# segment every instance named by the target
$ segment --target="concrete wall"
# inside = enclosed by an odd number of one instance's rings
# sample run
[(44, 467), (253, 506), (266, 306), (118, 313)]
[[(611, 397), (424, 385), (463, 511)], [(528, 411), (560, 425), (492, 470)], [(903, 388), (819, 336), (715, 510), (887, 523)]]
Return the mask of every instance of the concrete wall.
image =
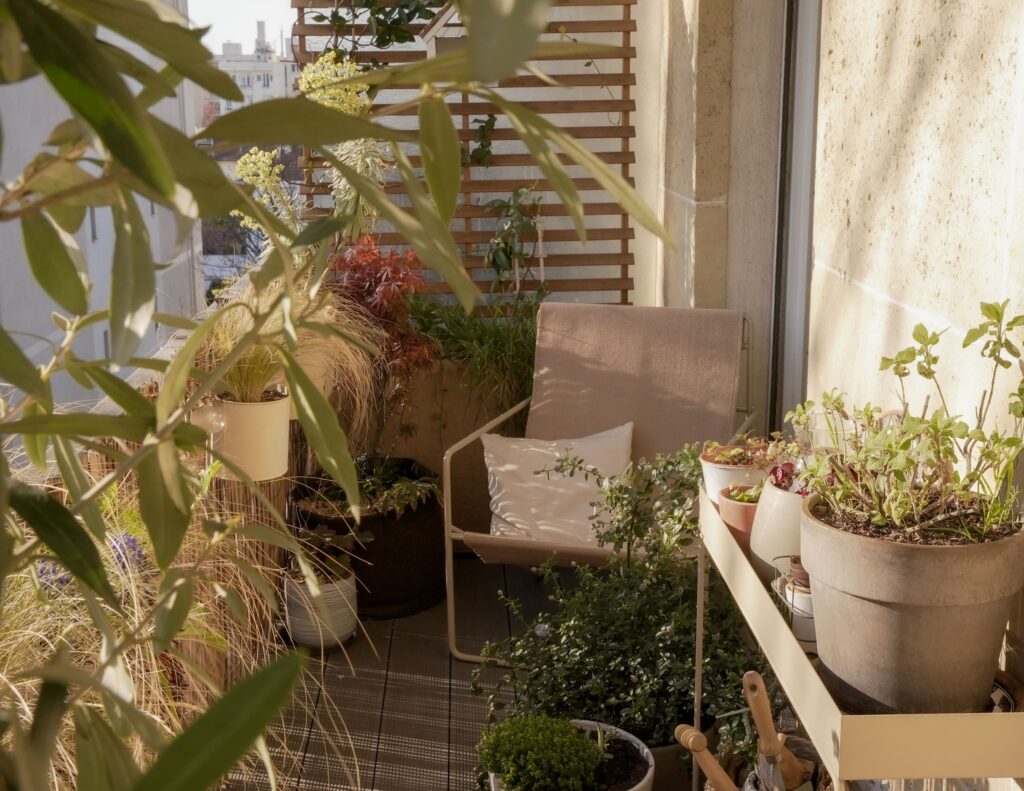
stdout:
[(637, 187), (649, 205), (654, 206), (675, 240), (675, 247), (665, 247), (641, 229), (637, 230), (635, 303), (641, 304), (735, 308), (745, 311), (752, 328), (750, 402), (763, 417), (766, 409), (775, 242), (780, 112), (784, 38), (784, 2), (773, 0), (646, 0), (637, 7), (638, 28)]

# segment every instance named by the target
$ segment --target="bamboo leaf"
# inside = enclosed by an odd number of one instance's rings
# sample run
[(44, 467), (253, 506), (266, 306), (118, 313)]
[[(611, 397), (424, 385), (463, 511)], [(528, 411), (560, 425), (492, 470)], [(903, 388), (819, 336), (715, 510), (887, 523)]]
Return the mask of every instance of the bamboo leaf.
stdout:
[(193, 585), (191, 577), (183, 573), (170, 572), (164, 579), (161, 585), (161, 594), (166, 596), (156, 611), (154, 623), (154, 648), (160, 654), (167, 649), (185, 625), (191, 609), (193, 598)]
[(43, 211), (25, 216), (22, 221), (22, 234), (25, 249), (34, 279), (40, 286), (61, 308), (75, 315), (82, 315), (88, 312), (88, 281), (84, 274), (84, 261), (77, 243), (69, 233), (54, 224)]
[(355, 466), (348, 449), (348, 441), (329, 402), (296, 361), (287, 351), (278, 348), (278, 353), (295, 405), (295, 410), (310, 445), (326, 473), (343, 488), (357, 520), (360, 494)]
[(63, 98), (96, 133), (118, 161), (163, 196), (170, 198), (174, 190), (174, 177), (167, 158), (154, 137), (145, 117), (128, 88), (102, 53), (96, 41), (87, 37), (80, 29), (61, 14), (35, 0), (8, 0), (8, 4), (34, 60), (52, 85)]
[(43, 380), (39, 370), (24, 354), (18, 345), (4, 329), (0, 326), (0, 378), (20, 389), (27, 395), (35, 399), (48, 409), (52, 406), (52, 399), (49, 384)]
[(546, 25), (550, 0), (517, 0), (513, 3), (506, 0), (462, 0), (460, 6), (468, 33), (468, 47), (475, 79), (485, 82), (494, 81), (513, 75), (517, 69), (532, 53)]
[(386, 127), (357, 116), (350, 116), (302, 97), (267, 100), (241, 108), (218, 118), (199, 134), (199, 138), (210, 138), (221, 142), (245, 145), (303, 145), (314, 147), (367, 137), (395, 141), (412, 139), (411, 134)]
[(120, 201), (113, 206), (114, 226), (116, 235), (111, 278), (110, 317), (110, 337), (111, 357), (118, 366), (126, 365), (149, 330), (155, 307), (156, 279), (148, 230), (133, 195), (122, 189)]
[(430, 192), (441, 218), (446, 224), (450, 223), (455, 213), (462, 173), (460, 143), (450, 112), (444, 100), (437, 95), (422, 101), (419, 106), (420, 142), (424, 173)]
[[(190, 514), (182, 510), (168, 491), (158, 455), (153, 452), (142, 459), (137, 468), (141, 514), (152, 543), (157, 564), (162, 569), (167, 569), (174, 561), (186, 533), (190, 520)], [(173, 447), (168, 443), (163, 443), (170, 447), (173, 452)], [(184, 470), (179, 472), (184, 477)]]
[[(92, 483), (82, 466), (75, 448), (70, 439), (58, 436), (53, 439), (54, 454), (65, 486), (73, 502), (77, 502), (88, 490)], [(105, 523), (98, 504), (94, 501), (89, 501), (81, 508), (80, 515), (94, 537), (101, 541), (104, 539), (106, 531)]]
[(236, 684), (162, 751), (153, 765), (134, 787), (135, 791), (191, 791), (210, 787), (239, 760), (265, 730), (289, 700), (302, 669), (302, 659), (296, 654), (287, 654), (266, 668)]
[(98, 550), (92, 539), (67, 508), (46, 493), (43, 489), (15, 481), (11, 484), (10, 495), (11, 508), (27, 523), (40, 539), (75, 577), (98, 594), (114, 608), (120, 611), (120, 604), (110, 584)]
[(178, 182), (190, 192), (196, 202), (196, 210), (186, 214), (217, 219), (242, 205), (241, 195), (228, 180), (218, 164), (197, 148), (192, 141), (178, 130), (154, 116), (150, 116), (151, 123), (164, 149), (168, 154)]
[(74, 708), (75, 739), (75, 752), (78, 787), (92, 791), (119, 791), (130, 787), (138, 779), (139, 771), (125, 745), (114, 733), (106, 722), (87, 705), (79, 705)]
[(155, 408), (153, 403), (136, 389), (120, 378), (110, 373), (98, 365), (87, 363), (79, 367), (109, 398), (129, 415), (151, 419), (155, 417)]
[(3, 433), (27, 435), (43, 435), (54, 434), (65, 436), (115, 437), (135, 442), (142, 442), (155, 426), (152, 420), (133, 416), (119, 416), (90, 413), (49, 413), (26, 415), (16, 420), (0, 424)]
[(24, 406), (21, 412), (22, 416), (20, 420), (7, 424), (4, 428), (9, 429), (11, 434), (19, 434), (26, 454), (31, 464), (42, 472), (48, 468), (47, 449), (50, 439), (49, 432), (44, 430), (33, 432), (18, 431), (17, 427), (18, 423), (27, 424), (50, 417), (50, 413), (39, 403), (29, 403)]

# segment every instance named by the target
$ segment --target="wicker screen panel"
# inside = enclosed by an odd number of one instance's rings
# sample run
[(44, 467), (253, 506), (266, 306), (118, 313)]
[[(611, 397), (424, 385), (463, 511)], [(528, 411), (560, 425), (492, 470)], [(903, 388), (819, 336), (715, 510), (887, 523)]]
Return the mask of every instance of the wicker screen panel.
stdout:
[[(632, 224), (620, 207), (581, 169), (565, 160), (584, 205), (588, 243), (579, 242), (567, 212), (507, 121), (494, 106), (463, 94), (448, 97), (449, 106), (465, 147), (474, 146), (477, 122), (494, 113), (498, 120), (490, 136), (493, 154), (489, 165), (464, 167), (460, 202), (452, 228), (466, 265), (484, 293), (492, 289), (493, 273), (484, 265), (483, 252), (494, 233), (496, 220), (487, 202), (507, 198), (518, 188), (527, 187), (540, 199), (537, 222), (539, 238), (527, 238), (528, 270), (521, 272), (520, 287), (533, 290), (543, 280), (555, 299), (595, 302), (628, 303), (633, 283)], [(522, 103), (573, 134), (631, 183), (635, 159), (633, 115), (635, 109), (632, 35), (637, 29), (632, 13), (636, 0), (553, 0), (546, 40), (575, 40), (612, 46), (591, 57), (565, 56), (534, 62), (538, 69), (553, 78), (556, 84), (527, 72), (501, 81), (496, 86), (505, 97)], [(346, 46), (356, 43), (356, 62), (388, 64), (415, 62), (428, 54), (420, 35), (425, 25), (412, 25), (415, 41), (381, 50), (373, 47), (365, 25), (357, 24), (339, 29), (314, 20), (315, 14), (329, 15), (336, 7), (347, 8), (346, 3), (327, 0), (290, 0), (298, 19), (293, 29), (294, 55), (299, 64), (312, 63), (339, 32)], [(416, 109), (402, 104), (415, 95), (415, 87), (382, 90), (374, 100), (375, 112), (394, 110), (380, 121), (403, 129), (414, 129), (417, 122)], [(328, 212), (330, 188), (324, 181), (320, 160), (309, 160), (307, 151), (303, 163), (313, 164), (300, 188), (312, 216)], [(442, 28), (440, 45), (456, 45), (462, 30), (456, 15)], [(378, 233), (382, 245), (402, 245), (403, 238), (382, 222)], [(396, 182), (386, 188), (403, 204), (402, 186)], [(415, 146), (407, 150), (414, 165), (420, 164)], [(446, 284), (431, 283), (432, 291), (446, 292)]]

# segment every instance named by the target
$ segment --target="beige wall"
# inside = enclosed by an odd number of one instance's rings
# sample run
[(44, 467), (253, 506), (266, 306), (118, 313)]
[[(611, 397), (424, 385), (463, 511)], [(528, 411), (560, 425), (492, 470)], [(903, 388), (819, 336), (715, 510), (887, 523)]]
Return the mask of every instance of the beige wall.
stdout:
[(777, 196), (777, 175), (783, 47), (784, 3), (779, 0), (644, 0), (638, 7), (637, 187), (649, 204), (656, 207), (675, 241), (675, 248), (664, 248), (640, 228), (635, 246), (637, 264), (634, 300), (639, 304), (738, 308), (747, 314), (753, 329), (750, 398), (762, 417), (766, 412)]

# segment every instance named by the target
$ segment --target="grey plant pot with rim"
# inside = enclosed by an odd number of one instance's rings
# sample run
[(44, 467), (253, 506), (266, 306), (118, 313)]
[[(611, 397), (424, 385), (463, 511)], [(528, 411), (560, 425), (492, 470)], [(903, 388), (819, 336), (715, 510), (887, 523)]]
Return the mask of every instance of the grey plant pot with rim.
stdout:
[(810, 576), (819, 656), (823, 679), (839, 706), (854, 713), (943, 713), (981, 711), (987, 706), (1012, 603), (1024, 584), (1024, 531), (995, 541), (963, 545), (924, 545), (897, 543), (851, 533), (828, 525), (813, 513), (821, 498), (815, 495), (806, 499), (801, 516), (801, 561)]

